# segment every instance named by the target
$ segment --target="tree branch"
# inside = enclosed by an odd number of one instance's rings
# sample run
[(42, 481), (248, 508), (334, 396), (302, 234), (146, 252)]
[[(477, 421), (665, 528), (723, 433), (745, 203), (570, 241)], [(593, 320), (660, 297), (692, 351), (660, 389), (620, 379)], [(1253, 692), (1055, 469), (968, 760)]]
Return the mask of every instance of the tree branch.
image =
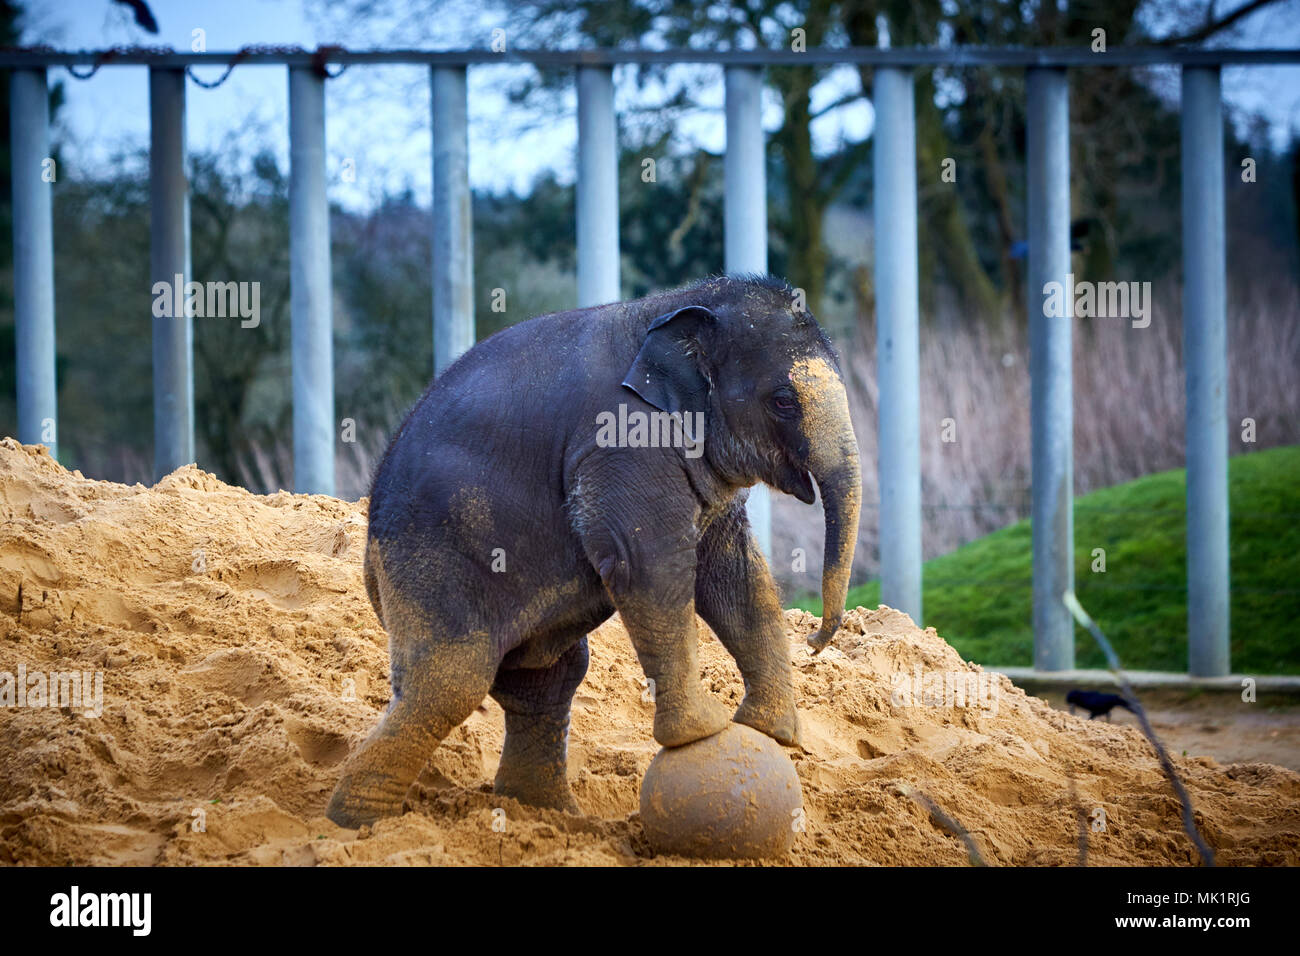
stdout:
[(1156, 42), (1157, 46), (1166, 46), (1198, 43), (1221, 31), (1238, 20), (1263, 8), (1277, 2), (1277, 0), (1249, 0), (1251, 1), (1215, 21), (1210, 22), (1199, 28), (1189, 33), (1164, 39)]
[(853, 103), (863, 98), (864, 94), (861, 90), (847, 93), (834, 101), (817, 110), (810, 113), (809, 120), (814, 120), (839, 108)]

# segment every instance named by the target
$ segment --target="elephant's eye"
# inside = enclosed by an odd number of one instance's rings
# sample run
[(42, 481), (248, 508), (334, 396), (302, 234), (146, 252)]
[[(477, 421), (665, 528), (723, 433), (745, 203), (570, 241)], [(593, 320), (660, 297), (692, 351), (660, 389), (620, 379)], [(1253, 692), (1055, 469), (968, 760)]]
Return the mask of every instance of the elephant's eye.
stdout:
[(779, 414), (783, 416), (789, 416), (798, 410), (798, 403), (792, 392), (782, 389), (775, 392), (770, 396), (769, 401), (770, 406)]

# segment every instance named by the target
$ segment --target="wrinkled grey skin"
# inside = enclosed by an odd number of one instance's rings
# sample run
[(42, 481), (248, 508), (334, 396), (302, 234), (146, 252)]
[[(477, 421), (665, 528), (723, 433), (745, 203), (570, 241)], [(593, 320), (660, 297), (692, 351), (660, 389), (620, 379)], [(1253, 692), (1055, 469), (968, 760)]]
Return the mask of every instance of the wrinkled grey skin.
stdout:
[[(747, 488), (761, 481), (812, 504), (816, 479), (826, 518), (823, 628), (808, 641), (817, 651), (832, 638), (842, 615), (861, 496), (858, 454), (835, 353), (811, 316), (793, 311), (794, 291), (772, 278), (716, 278), (644, 299), (539, 317), (506, 329), (471, 349), (430, 387), (395, 435), (373, 481), (365, 571), (366, 590), (390, 637), (393, 698), (380, 725), (350, 758), (326, 812), (337, 824), (354, 827), (400, 812), (408, 789), (441, 740), (490, 694), (505, 710), (506, 736), (495, 789), (526, 803), (579, 812), (565, 777), (571, 700), (588, 667), (587, 633), (618, 611), (655, 692), (654, 737), (668, 747), (714, 735), (734, 718), (788, 745), (799, 735), (783, 616), (770, 572), (750, 533), (744, 509)], [(676, 447), (601, 447), (597, 417), (622, 405), (631, 411), (704, 414), (703, 452)], [(745, 696), (734, 716), (699, 684), (696, 613), (709, 624), (735, 659), (744, 678)]]

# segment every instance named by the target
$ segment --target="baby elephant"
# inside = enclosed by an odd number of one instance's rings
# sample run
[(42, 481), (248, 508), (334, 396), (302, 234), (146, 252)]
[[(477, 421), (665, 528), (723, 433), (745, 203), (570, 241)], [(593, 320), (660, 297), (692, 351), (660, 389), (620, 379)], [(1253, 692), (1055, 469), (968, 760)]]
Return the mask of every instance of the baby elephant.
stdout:
[[(665, 747), (678, 746), (716, 734), (733, 718), (791, 746), (799, 733), (782, 611), (770, 572), (748, 526), (744, 504), (749, 487), (760, 481), (811, 504), (820, 489), (826, 523), (822, 627), (808, 642), (817, 651), (829, 642), (841, 622), (857, 530), (861, 495), (859, 455), (836, 354), (823, 332), (784, 283), (767, 277), (721, 277), (643, 299), (548, 315), (513, 326), (476, 345), (433, 383), (397, 431), (374, 477), (364, 571), (367, 593), (390, 637), (392, 699), (381, 722), (348, 761), (326, 812), (331, 820), (350, 828), (401, 812), (407, 790), (441, 741), (491, 694), (504, 710), (506, 735), (494, 789), (525, 803), (579, 812), (565, 776), (571, 700), (588, 667), (587, 633), (618, 611), (655, 695), (654, 738)], [(745, 696), (734, 716), (700, 686), (696, 613), (714, 630), (743, 673)]]

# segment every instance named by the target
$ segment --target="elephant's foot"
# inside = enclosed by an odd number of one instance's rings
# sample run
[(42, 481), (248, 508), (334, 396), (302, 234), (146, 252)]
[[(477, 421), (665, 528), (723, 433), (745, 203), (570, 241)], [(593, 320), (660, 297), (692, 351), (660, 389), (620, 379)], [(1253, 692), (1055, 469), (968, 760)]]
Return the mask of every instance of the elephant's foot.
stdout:
[[(506, 711), (506, 738), (494, 785), (494, 792), (511, 797), (524, 804), (582, 814), (567, 782), (567, 759), (568, 711), (557, 708), (550, 713), (530, 714)], [(501, 695), (509, 704), (511, 699)]]
[(558, 810), (578, 815), (582, 812), (565, 778), (563, 767), (556, 773), (554, 768), (534, 767), (529, 770), (521, 767), (503, 768), (497, 774), (494, 786), (495, 793), (512, 798), (527, 805)]
[(689, 699), (674, 706), (661, 698), (656, 707), (653, 734), (656, 741), (663, 747), (677, 747), (711, 736), (722, 731), (731, 722), (727, 708), (714, 698), (700, 689)]
[(372, 771), (360, 770), (345, 775), (336, 788), (326, 810), (326, 816), (333, 822), (343, 828), (356, 829), (373, 823), (382, 818), (401, 814), (409, 786), (391, 775)]
[(764, 695), (751, 691), (744, 699), (733, 717), (734, 721), (751, 727), (787, 746), (796, 746), (800, 744), (799, 721), (792, 694)]

